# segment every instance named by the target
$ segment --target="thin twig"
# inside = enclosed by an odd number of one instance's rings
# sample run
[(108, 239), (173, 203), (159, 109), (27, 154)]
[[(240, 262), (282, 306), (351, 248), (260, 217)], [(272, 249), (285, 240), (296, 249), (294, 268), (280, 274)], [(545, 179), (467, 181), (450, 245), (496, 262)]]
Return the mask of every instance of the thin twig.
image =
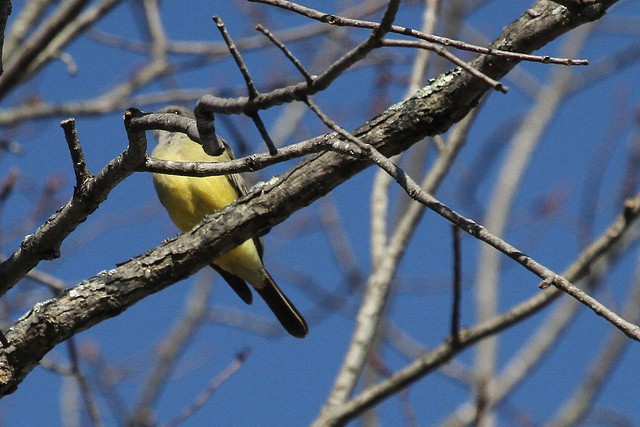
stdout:
[[(260, 95), (254, 83), (248, 68), (241, 54), (237, 48), (220, 17), (214, 15), (213, 19), (221, 34), (236, 64), (242, 75), (248, 90), (249, 100), (253, 100)], [(271, 155), (277, 154), (277, 150), (270, 137), (266, 128), (259, 115), (258, 109), (253, 108), (243, 112), (252, 119), (268, 148)], [(196, 108), (196, 111), (204, 109), (202, 104), (199, 102)], [(206, 145), (207, 142), (205, 138), (203, 146), (207, 152)], [(213, 111), (209, 111), (210, 116), (213, 121)]]
[(313, 76), (308, 72), (302, 64), (282, 42), (278, 40), (276, 36), (263, 26), (259, 24), (256, 27), (256, 29), (267, 37), (275, 46), (279, 48), (298, 70), (304, 77), (308, 85), (311, 85), (313, 80)]
[(319, 217), (322, 228), (327, 235), (327, 240), (333, 252), (335, 261), (338, 266), (342, 270), (350, 289), (355, 289), (363, 282), (363, 273), (348, 235), (340, 219), (335, 200), (330, 194), (326, 197), (320, 201)]
[(382, 39), (391, 27), (399, 6), (399, 0), (392, 0), (387, 6), (380, 25), (372, 29), (370, 36), (363, 42), (358, 45), (328, 67), (324, 72), (314, 79), (312, 85), (304, 82), (277, 89), (268, 94), (261, 94), (254, 99), (243, 97), (232, 99), (222, 98), (208, 94), (201, 97), (197, 104), (196, 109), (200, 108), (205, 110), (219, 113), (230, 114), (246, 113), (247, 111), (265, 109), (271, 106), (295, 100), (303, 100), (307, 97), (326, 89), (334, 81), (353, 65), (362, 60), (372, 51), (380, 46)]
[(225, 42), (245, 81), (249, 94), (249, 98), (253, 99), (259, 95), (259, 92), (256, 88), (247, 66), (243, 59), (241, 54), (237, 48), (226, 28), (222, 20), (219, 16), (214, 16), (213, 19)]
[(382, 41), (382, 46), (393, 47), (405, 47), (429, 50), (434, 52), (458, 66), (478, 78), (485, 82), (495, 90), (504, 93), (508, 93), (508, 87), (502, 84), (502, 83), (491, 78), (485, 74), (472, 67), (466, 62), (439, 46), (432, 43), (421, 41), (390, 40), (386, 39)]
[[(418, 50), (415, 59), (413, 62), (410, 81), (406, 95), (408, 97), (417, 91), (422, 86), (429, 67), (431, 58), (430, 51)], [(423, 13), (421, 31), (427, 34), (431, 34), (435, 32), (438, 26), (440, 6), (441, 0), (426, 0)]]
[[(351, 344), (325, 404), (322, 409), (322, 413), (331, 413), (332, 408), (345, 402), (351, 394), (356, 384), (358, 378), (365, 364), (367, 355), (372, 345), (375, 332), (380, 321), (392, 280), (397, 264), (393, 264), (393, 257), (388, 257), (378, 264), (374, 274), (369, 279), (364, 299), (358, 314), (358, 325), (351, 340)], [(383, 25), (373, 31), (369, 38), (354, 49), (346, 57), (350, 55), (355, 58), (359, 55), (365, 55), (377, 46), (392, 23), (400, 3), (391, 1), (382, 18)], [(368, 146), (330, 120), (315, 104), (310, 98), (306, 97), (304, 101), (317, 116), (328, 126), (348, 141), (353, 143), (361, 150), (367, 151)], [(340, 63), (338, 60), (332, 67)]]
[(76, 181), (76, 191), (78, 191), (91, 176), (91, 174), (88, 169), (75, 124), (75, 119), (71, 118), (61, 121), (61, 127), (63, 128), (66, 141), (68, 145), (73, 165)]
[[(424, 40), (430, 42), (462, 50), (493, 56), (510, 58), (527, 61), (571, 66), (576, 65), (589, 65), (589, 61), (584, 59), (557, 58), (546, 55), (533, 55), (488, 48), (467, 43), (457, 40), (425, 33), (409, 28), (397, 25), (393, 25), (390, 30), (391, 32)], [(248, 1), (266, 4), (285, 9), (324, 23), (337, 26), (346, 26), (359, 28), (374, 29), (380, 25), (379, 23), (357, 19), (354, 19), (319, 11), (284, 0), (250, 0)]]
[(247, 114), (252, 120), (259, 132), (268, 148), (270, 156), (273, 156), (277, 154), (279, 150), (275, 146), (259, 114), (256, 109), (256, 111), (251, 112)]
[(85, 376), (80, 369), (79, 358), (77, 352), (77, 345), (73, 337), (72, 337), (66, 342), (69, 355), (71, 372), (70, 373), (76, 380), (80, 389), (87, 411), (93, 425), (97, 427), (100, 427), (104, 425), (90, 387)]
[(23, 77), (35, 75), (38, 70), (52, 59), (57, 58), (65, 61), (64, 56), (69, 56), (68, 52), (64, 52), (65, 47), (87, 30), (93, 25), (117, 6), (123, 2), (122, 0), (102, 0), (84, 12), (74, 19), (67, 17), (69, 23), (60, 31), (54, 34), (52, 39), (48, 43), (38, 54), (32, 61), (27, 69), (22, 71)]
[(165, 424), (161, 425), (164, 427), (173, 427), (181, 424), (201, 408), (211, 397), (215, 391), (219, 389), (222, 384), (233, 376), (242, 366), (249, 355), (250, 351), (248, 348), (238, 353), (233, 361), (209, 383), (208, 387), (197, 397), (192, 405), (186, 408), (177, 416)]
[[(85, 375), (80, 368), (80, 362), (77, 345), (75, 337), (71, 337), (66, 342), (69, 358), (69, 365), (68, 369), (61, 369), (57, 371), (59, 374), (73, 377), (77, 383), (88, 414), (94, 426), (99, 427), (104, 425), (94, 398), (93, 393)], [(45, 273), (35, 274), (33, 270), (26, 276), (32, 279), (37, 278), (43, 280), (43, 283), (47, 284), (49, 289), (54, 296), (60, 296), (66, 287), (62, 282), (49, 276)], [(54, 369), (59, 368), (57, 365), (51, 364)]]
[[(228, 47), (223, 43), (216, 43), (193, 41), (175, 41), (169, 43), (168, 52), (183, 55), (191, 55), (215, 58), (226, 57), (228, 53)], [(149, 51), (149, 47), (146, 43), (93, 29), (88, 35), (89, 38), (98, 43), (123, 50), (140, 53), (145, 53)], [(280, 39), (284, 41), (301, 41), (330, 32), (331, 27), (315, 22), (311, 24), (304, 24), (298, 27), (279, 30)], [(346, 16), (362, 17), (369, 16), (386, 6), (388, 0), (365, 0), (343, 10), (340, 14)], [(235, 41), (239, 50), (257, 50), (265, 47), (270, 43), (261, 36), (249, 36)]]
[[(47, 21), (39, 25), (35, 34), (25, 42), (22, 42), (23, 34), (19, 35), (17, 39), (12, 40), (12, 44), (21, 41), (21, 45), (11, 45), (12, 55), (6, 73), (0, 82), (0, 92), (2, 96), (15, 87), (21, 81), (33, 75), (45, 64), (53, 58), (57, 58), (67, 45), (98, 20), (123, 1), (121, 0), (103, 0), (81, 14), (80, 13), (88, 2), (85, 0), (64, 2), (52, 15)], [(38, 17), (27, 17), (27, 22)], [(47, 2), (37, 2), (46, 5)], [(27, 26), (30, 31), (33, 26)]]
[(46, 22), (39, 26), (33, 35), (21, 46), (20, 51), (6, 67), (0, 79), (0, 98), (4, 98), (9, 91), (17, 86), (19, 82), (27, 77), (26, 71), (38, 55), (55, 39), (55, 35), (62, 31), (66, 26), (71, 25), (82, 10), (89, 2), (88, 0), (71, 0), (64, 3), (56, 9)]
[(451, 319), (451, 340), (454, 345), (460, 341), (460, 308), (462, 296), (461, 288), (462, 274), (461, 235), (461, 231), (459, 228), (452, 225), (453, 259), (453, 295)]
[(167, 49), (168, 41), (166, 33), (163, 27), (160, 12), (159, 2), (155, 0), (153, 1), (146, 1), (142, 3), (145, 14), (145, 21), (151, 42), (151, 47), (150, 52), (154, 61), (160, 63), (167, 61)]
[(14, 54), (19, 53), (17, 49), (24, 41), (28, 34), (38, 25), (54, 0), (44, 1), (26, 2), (17, 14), (15, 10), (11, 11), (11, 1), (2, 2), (4, 7), (10, 7), (1, 11), (5, 14), (2, 27), (3, 29), (2, 33), (5, 34), (4, 25), (9, 14), (13, 11), (12, 24), (9, 32), (6, 36), (3, 45), (3, 62), (9, 62), (13, 61)]
[(0, 184), (0, 207), (3, 206), (15, 188), (16, 182), (19, 175), (18, 169), (16, 167), (12, 167), (9, 171), (6, 178)]

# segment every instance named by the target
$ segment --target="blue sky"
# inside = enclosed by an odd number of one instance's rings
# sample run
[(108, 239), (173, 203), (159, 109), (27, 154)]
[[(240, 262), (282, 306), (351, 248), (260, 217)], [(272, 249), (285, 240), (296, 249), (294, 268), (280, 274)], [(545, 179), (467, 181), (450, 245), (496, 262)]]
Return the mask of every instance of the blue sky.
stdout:
[[(369, 202), (374, 170), (367, 170), (334, 191), (330, 196), (297, 213), (266, 236), (265, 264), (310, 322), (311, 334), (302, 341), (283, 335), (267, 337), (216, 323), (205, 324), (188, 347), (157, 406), (158, 422), (166, 422), (190, 405), (207, 384), (245, 348), (252, 349), (246, 362), (184, 426), (217, 425), (306, 425), (315, 418), (330, 389), (350, 339), (359, 297), (352, 297), (340, 313), (326, 314), (304, 286), (308, 280), (325, 291), (345, 293), (344, 281), (320, 222), (327, 205), (334, 204), (362, 274), (370, 274), (369, 233)], [(562, 271), (582, 248), (578, 227), (583, 199), (594, 189), (584, 187), (595, 161), (604, 169), (593, 231), (599, 234), (620, 210), (618, 195), (633, 136), (631, 122), (638, 111), (640, 64), (636, 63), (609, 77), (596, 81), (565, 103), (545, 132), (518, 193), (506, 239), (555, 270)], [(137, 173), (117, 187), (98, 211), (62, 245), (62, 258), (37, 266), (71, 285), (146, 251), (178, 233), (155, 197), (149, 174)], [(128, 376), (118, 390), (125, 402), (133, 404), (154, 357), (154, 351), (184, 309), (183, 305), (196, 280), (214, 280), (210, 305), (238, 310), (270, 321), (272, 315), (260, 300), (247, 308), (216, 275), (204, 271), (77, 336), (76, 343), (86, 351), (93, 349)], [(389, 305), (392, 321), (426, 346), (436, 346), (447, 336), (451, 294), (450, 225), (432, 213), (426, 213), (402, 264), (398, 279), (399, 290)], [(511, 89), (507, 95), (493, 93), (472, 129), (469, 141), (437, 196), (462, 214), (481, 220), (512, 128), (529, 112), (531, 100), (518, 77), (508, 76), (504, 81)], [(521, 416), (535, 423), (544, 423), (572, 391), (613, 327), (584, 307), (556, 348), (501, 408), (501, 425), (510, 425)], [(3, 256), (12, 253), (24, 235), (4, 234), (23, 221), (46, 179), (60, 179), (57, 206), (64, 204), (73, 190), (73, 171), (59, 121), (66, 117), (57, 117), (2, 130), (22, 146), (22, 154), (0, 154), (0, 180), (14, 167), (21, 172), (17, 187), (0, 218)], [(132, 74), (144, 62), (145, 56), (102, 45), (84, 36), (67, 49), (78, 65), (78, 74), (70, 77), (63, 63), (53, 61), (34, 79), (7, 98), (2, 108), (8, 108), (35, 93), (48, 103), (90, 98)], [(258, 4), (208, 1), (204, 2), (162, 2), (163, 22), (170, 38), (182, 41), (221, 42), (210, 16), (220, 15), (236, 40), (253, 33), (248, 21), (259, 15), (262, 23), (274, 30), (307, 24), (303, 18)], [(43, 368), (35, 368), (15, 393), (0, 402), (0, 420), (5, 426), (62, 425), (61, 400), (67, 383)], [(315, 100), (344, 127), (352, 129), (375, 115), (374, 69), (350, 70)], [(595, 413), (610, 411), (626, 418), (632, 426), (639, 424), (637, 367), (640, 353), (637, 343), (631, 343), (596, 403)], [(467, 388), (436, 372), (408, 389), (418, 425), (433, 425), (470, 397)], [(127, 146), (120, 111), (100, 117), (77, 117), (78, 130), (91, 172), (96, 172)], [(639, 46), (640, 34), (612, 34), (610, 27), (620, 28), (627, 19), (639, 20), (637, 7), (627, 0), (612, 9), (579, 57), (591, 59), (593, 66), (576, 69), (576, 80), (596, 69), (600, 60), (627, 46)], [(486, 3), (470, 16), (463, 37), (479, 44), (478, 30), (490, 40), (532, 2), (492, 2)], [(227, 58), (180, 76), (175, 83), (185, 88), (228, 90), (242, 95), (243, 83), (231, 60)], [(504, 258), (501, 269), (501, 310), (538, 293), (536, 277)], [(637, 263), (637, 250), (629, 250), (606, 277), (597, 297), (614, 308), (622, 305)], [(282, 57), (273, 48), (265, 53), (246, 53), (247, 62), (259, 86), (300, 79), (292, 67), (282, 67)], [(463, 240), (463, 325), (474, 322), (473, 283), (477, 269), (478, 242), (466, 235)], [(127, 2), (98, 24), (98, 30), (121, 37), (144, 39)], [(506, 363), (524, 340), (544, 322), (548, 309), (506, 332), (500, 339), (500, 363)], [(402, 100), (412, 54), (411, 50), (383, 51), (399, 56), (389, 70), (396, 79), (380, 109)], [(252, 153), (266, 150), (248, 119), (232, 117), (227, 120), (240, 130)], [(322, 124), (308, 113), (287, 144), (326, 132)], [(382, 425), (398, 425), (402, 404), (395, 396), (380, 404)], [(382, 356), (389, 370), (399, 370), (410, 361), (398, 351), (385, 346)], [(406, 3), (396, 23), (418, 28), (422, 10)], [(553, 65), (523, 64), (520, 69), (544, 84), (549, 78)], [(314, 45), (306, 42), (289, 46), (303, 61), (313, 61)], [(540, 214), (540, 201), (561, 197), (561, 206), (551, 215)], [(283, 172), (295, 162), (270, 167), (251, 179), (265, 179)], [(481, 163), (489, 168), (468, 194), (469, 176)], [(303, 4), (330, 12), (339, 11), (338, 2), (314, 1)], [(8, 297), (32, 288), (39, 299), (47, 296), (37, 285), (22, 282)], [(271, 132), (284, 106), (262, 114)], [(62, 362), (68, 357), (65, 346), (60, 346), (47, 357)], [(100, 408), (108, 426), (117, 423), (99, 396)], [(564, 38), (544, 48), (544, 54), (557, 55)], [(473, 352), (468, 350), (459, 355), (455, 363), (472, 364)], [(611, 139), (611, 125), (622, 119), (622, 133)], [(148, 95), (166, 87), (152, 84), (140, 93)], [(351, 29), (353, 40), (362, 40), (368, 33)], [(90, 381), (96, 381), (90, 363), (84, 362)], [(131, 105), (151, 112), (159, 105)], [(220, 133), (225, 137), (230, 130), (221, 119)], [(597, 158), (612, 143), (608, 159)], [(14, 18), (25, 2), (14, 4)], [(43, 222), (50, 210), (26, 231)], [(488, 156), (487, 145), (498, 147)], [(29, 310), (27, 303), (15, 317)], [(395, 201), (406, 196), (395, 192)]]

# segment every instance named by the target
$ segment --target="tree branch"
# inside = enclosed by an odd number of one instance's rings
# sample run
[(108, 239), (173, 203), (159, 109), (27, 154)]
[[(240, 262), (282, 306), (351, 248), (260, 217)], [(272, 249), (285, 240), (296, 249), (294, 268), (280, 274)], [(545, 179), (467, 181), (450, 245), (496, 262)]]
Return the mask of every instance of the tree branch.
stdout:
[[(129, 140), (130, 144), (126, 151), (109, 163), (99, 174), (84, 181), (82, 186), (76, 189), (72, 197), (66, 205), (53, 215), (34, 233), (25, 237), (20, 246), (9, 258), (0, 264), (0, 295), (4, 295), (19, 280), (23, 277), (43, 259), (54, 259), (60, 256), (59, 249), (64, 239), (92, 214), (106, 198), (113, 188), (142, 165), (145, 159), (146, 149), (146, 140), (143, 133), (131, 134)], [(129, 121), (133, 114), (129, 113), (126, 117)]]

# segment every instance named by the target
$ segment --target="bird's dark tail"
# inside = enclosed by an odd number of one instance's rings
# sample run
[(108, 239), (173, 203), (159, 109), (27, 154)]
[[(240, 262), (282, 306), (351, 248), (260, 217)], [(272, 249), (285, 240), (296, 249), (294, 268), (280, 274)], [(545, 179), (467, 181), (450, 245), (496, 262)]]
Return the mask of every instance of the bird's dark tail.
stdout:
[(271, 276), (267, 273), (267, 279), (264, 287), (260, 289), (256, 288), (256, 290), (272, 311), (285, 329), (293, 336), (299, 338), (304, 338), (308, 333), (308, 327), (306, 321), (293, 304), (280, 289)]
[(247, 304), (252, 304), (252, 294), (250, 289), (246, 282), (240, 278), (224, 270), (218, 266), (212, 263), (211, 267), (219, 273), (225, 280), (237, 295)]

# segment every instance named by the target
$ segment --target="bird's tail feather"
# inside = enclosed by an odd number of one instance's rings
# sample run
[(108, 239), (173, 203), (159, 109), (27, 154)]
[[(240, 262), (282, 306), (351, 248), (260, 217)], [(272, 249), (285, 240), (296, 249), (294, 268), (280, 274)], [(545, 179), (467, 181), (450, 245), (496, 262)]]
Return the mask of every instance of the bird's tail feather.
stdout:
[(212, 263), (210, 266), (220, 274), (239, 297), (247, 304), (252, 304), (252, 294), (250, 289), (246, 282), (240, 278), (232, 274), (227, 272), (221, 268), (216, 265)]
[(285, 329), (293, 336), (298, 338), (302, 338), (306, 336), (308, 332), (308, 327), (306, 321), (290, 300), (286, 296), (267, 272), (267, 279), (264, 287), (255, 289), (272, 311)]

